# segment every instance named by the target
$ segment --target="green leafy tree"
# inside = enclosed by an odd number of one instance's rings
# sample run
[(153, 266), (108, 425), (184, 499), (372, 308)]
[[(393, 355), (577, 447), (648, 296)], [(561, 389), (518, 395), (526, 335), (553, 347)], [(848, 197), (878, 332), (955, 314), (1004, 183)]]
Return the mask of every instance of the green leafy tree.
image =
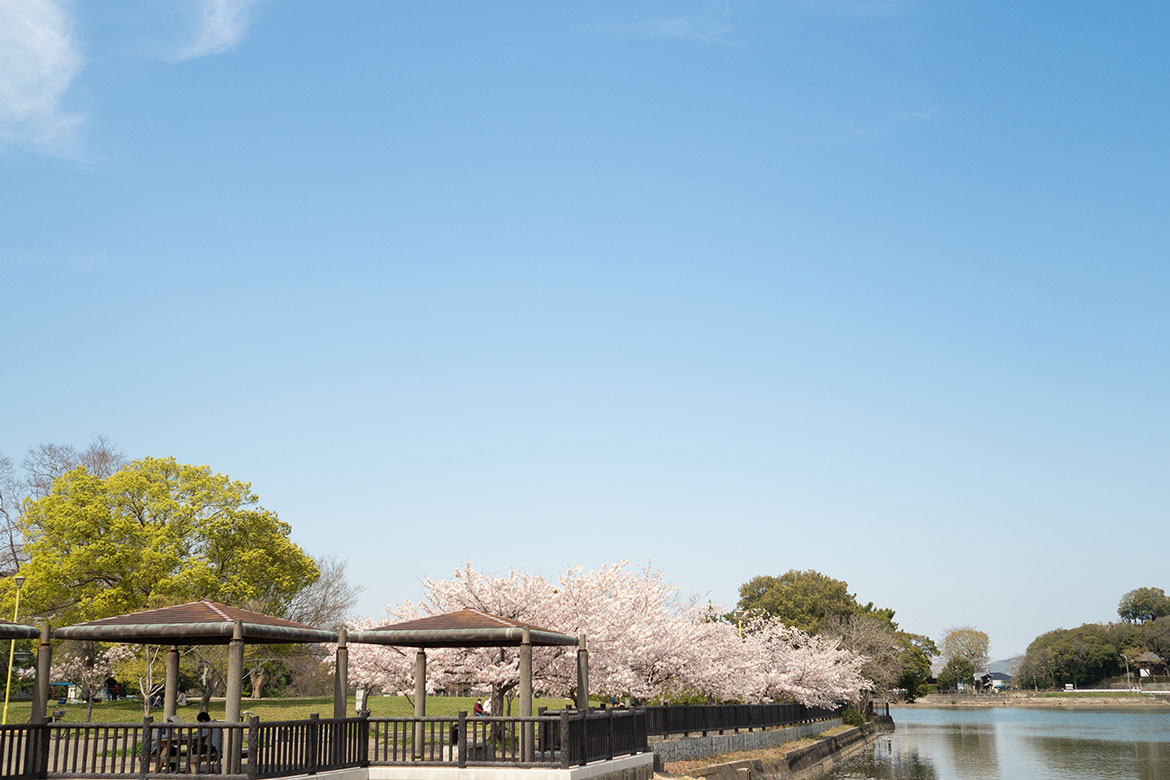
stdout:
[(968, 659), (956, 657), (948, 661), (938, 677), (938, 685), (941, 690), (957, 690), (960, 684), (969, 687), (974, 686), (974, 667)]
[(1123, 621), (1141, 624), (1170, 615), (1170, 600), (1161, 588), (1153, 587), (1143, 587), (1127, 592), (1121, 599), (1118, 609), (1118, 614)]
[(899, 689), (903, 690), (906, 700), (912, 702), (918, 697), (926, 694), (928, 682), (931, 676), (931, 659), (939, 654), (937, 646), (929, 637), (903, 632), (897, 632), (896, 637), (900, 667), (899, 674), (896, 684)]
[(845, 620), (854, 615), (870, 615), (880, 618), (896, 630), (893, 610), (876, 608), (871, 602), (862, 606), (853, 594), (848, 593), (848, 584), (813, 570), (791, 570), (778, 577), (767, 575), (754, 577), (740, 587), (737, 609), (744, 611), (759, 611), (778, 617), (786, 624), (811, 633), (818, 633), (823, 622), (831, 618)]
[(19, 469), (8, 456), (0, 455), (0, 574), (8, 576), (17, 571), (27, 559), (22, 543), (20, 523), (28, 498), (36, 499), (48, 495), (55, 479), (80, 465), (85, 466), (89, 473), (105, 478), (126, 465), (125, 454), (104, 436), (96, 436), (83, 451), (69, 445), (45, 443), (29, 449)]
[(210, 467), (179, 464), (173, 457), (136, 460), (103, 479), (80, 466), (55, 479), (47, 495), (27, 504), (20, 522), (28, 561), (21, 569), (26, 578), (21, 609), (63, 623), (73, 623), (202, 598), (249, 606), (279, 615), (284, 613), (296, 594), (319, 577), (314, 561), (289, 539), (291, 527), (261, 505), (248, 484), (211, 471)]
[(1170, 658), (1170, 617), (1162, 617), (1146, 623), (1141, 627), (1145, 646), (1163, 658)]
[(1106, 678), (1124, 674), (1123, 650), (1140, 645), (1140, 636), (1133, 627), (1125, 624), (1104, 625), (1098, 624), (1086, 624), (1074, 629), (1059, 629), (1042, 634), (1029, 645), (1015, 678), (1018, 687), (1060, 687), (1066, 683), (1072, 683), (1080, 687), (1094, 684)]

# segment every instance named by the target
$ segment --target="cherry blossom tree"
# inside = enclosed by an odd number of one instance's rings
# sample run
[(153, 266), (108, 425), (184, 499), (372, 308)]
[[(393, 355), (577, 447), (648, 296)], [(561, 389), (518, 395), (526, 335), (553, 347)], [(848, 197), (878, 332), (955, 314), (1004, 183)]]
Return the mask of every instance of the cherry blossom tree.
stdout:
[[(387, 607), (387, 621), (363, 621), (353, 624), (353, 628), (367, 628), (465, 609), (473, 609), (555, 630), (558, 601), (556, 590), (544, 577), (514, 570), (504, 577), (494, 577), (475, 570), (468, 562), (448, 580), (423, 580), (426, 597), (421, 603), (403, 602)], [(504, 714), (503, 703), (517, 688), (519, 675), (518, 648), (445, 648), (427, 650), (428, 666), (427, 685), (428, 693), (455, 685), (489, 688), (492, 692), (493, 712)], [(357, 684), (377, 687), (384, 691), (410, 694), (413, 690), (414, 651), (410, 648), (398, 648), (354, 643), (350, 648), (350, 679)], [(533, 654), (533, 684), (546, 691), (555, 689), (549, 684), (559, 676), (553, 669), (560, 656), (566, 655), (563, 648), (536, 647)]]
[(123, 645), (103, 650), (96, 642), (87, 641), (78, 643), (67, 643), (65, 648), (54, 657), (51, 669), (51, 676), (56, 679), (66, 680), (76, 685), (87, 705), (86, 722), (90, 722), (92, 718), (93, 697), (111, 675), (115, 664), (126, 656), (127, 652)]
[(866, 658), (842, 648), (838, 640), (807, 633), (785, 625), (775, 618), (758, 617), (751, 620), (745, 632), (746, 654), (762, 672), (762, 687), (754, 694), (757, 699), (791, 698), (809, 706), (830, 706), (845, 701), (855, 701), (862, 690), (871, 684), (860, 674)]
[[(868, 683), (859, 672), (865, 659), (842, 648), (836, 640), (812, 636), (764, 615), (751, 617), (742, 632), (721, 618), (716, 605), (701, 607), (681, 597), (678, 588), (652, 567), (633, 568), (621, 560), (590, 572), (578, 567), (563, 572), (555, 581), (515, 570), (496, 578), (465, 564), (449, 579), (423, 581), (425, 596), (420, 603), (404, 602), (387, 607), (387, 621), (362, 621), (352, 626), (361, 629), (464, 609), (479, 610), (562, 633), (588, 635), (591, 694), (628, 695), (647, 701), (695, 691), (718, 701), (768, 701), (788, 698), (812, 706), (826, 706), (854, 699)], [(518, 685), (518, 652), (516, 648), (429, 649), (427, 692), (462, 684), (491, 689), (494, 712), (504, 714), (502, 706)], [(413, 690), (414, 650), (366, 644), (350, 645), (350, 678), (354, 683), (409, 695)], [(571, 694), (576, 685), (575, 647), (535, 647), (533, 654), (534, 689), (548, 693)]]

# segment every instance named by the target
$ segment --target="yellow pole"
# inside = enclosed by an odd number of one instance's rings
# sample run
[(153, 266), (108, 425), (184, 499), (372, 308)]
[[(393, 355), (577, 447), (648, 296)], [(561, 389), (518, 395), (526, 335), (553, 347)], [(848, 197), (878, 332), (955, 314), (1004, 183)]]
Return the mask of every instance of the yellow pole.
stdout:
[[(7, 676), (6, 681), (4, 703), (2, 715), (0, 715), (0, 725), (6, 725), (9, 700), (10, 687), (13, 664), (15, 643), (14, 637), (10, 642)], [(17, 622), (19, 611), (19, 606), (21, 587), (24, 581), (25, 577), (16, 577), (16, 598), (13, 617), (13, 623)]]

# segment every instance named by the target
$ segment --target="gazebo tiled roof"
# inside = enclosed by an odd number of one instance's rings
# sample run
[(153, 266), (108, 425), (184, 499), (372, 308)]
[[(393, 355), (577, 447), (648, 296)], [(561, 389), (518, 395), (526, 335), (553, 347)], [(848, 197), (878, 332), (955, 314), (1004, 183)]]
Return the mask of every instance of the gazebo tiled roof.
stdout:
[(191, 645), (228, 644), (232, 638), (236, 621), (240, 622), (242, 638), (245, 643), (313, 643), (338, 641), (336, 632), (316, 628), (299, 623), (203, 599), (196, 602), (116, 616), (77, 625), (54, 629), (53, 637), (65, 639), (91, 639), (100, 641)]
[(459, 611), (348, 633), (348, 642), (369, 643), (425, 648), (434, 647), (491, 647), (520, 645), (523, 633), (527, 628), (532, 645), (577, 645), (577, 637), (540, 628), (512, 619), (502, 617), (476, 610), (466, 609)]
[(28, 639), (40, 637), (40, 629), (34, 626), (15, 623), (5, 620), (0, 619), (0, 639)]

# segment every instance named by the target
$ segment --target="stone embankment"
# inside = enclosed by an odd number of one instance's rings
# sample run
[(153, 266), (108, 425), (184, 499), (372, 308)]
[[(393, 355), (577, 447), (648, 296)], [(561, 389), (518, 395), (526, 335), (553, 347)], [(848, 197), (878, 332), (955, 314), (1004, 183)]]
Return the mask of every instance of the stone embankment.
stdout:
[(666, 764), (739, 752), (763, 750), (798, 741), (810, 736), (843, 725), (840, 717), (826, 720), (786, 727), (758, 731), (690, 737), (686, 736), (651, 741), (651, 747), (655, 755), (655, 768), (661, 770)]
[[(813, 780), (820, 777), (870, 743), (878, 734), (893, 731), (894, 725), (890, 718), (875, 718), (874, 722), (869, 723), (862, 727), (854, 727), (794, 748), (783, 753), (763, 745), (753, 748), (746, 748), (748, 755), (741, 759), (712, 764), (701, 768), (690, 769), (683, 775), (668, 775), (679, 779), (690, 777), (706, 780)], [(832, 729), (839, 720), (810, 725), (812, 729), (803, 729), (806, 735)], [(794, 741), (809, 742), (807, 738), (790, 735), (788, 739), (773, 744), (778, 745)], [(664, 763), (667, 771), (681, 767), (668, 761)], [(751, 757), (752, 751), (766, 753), (767, 757)], [(706, 755), (722, 755), (723, 751)], [(663, 765), (656, 762), (656, 768), (661, 769)], [(738, 736), (760, 736), (756, 735), (733, 735)], [(771, 737), (776, 740), (780, 735)]]

